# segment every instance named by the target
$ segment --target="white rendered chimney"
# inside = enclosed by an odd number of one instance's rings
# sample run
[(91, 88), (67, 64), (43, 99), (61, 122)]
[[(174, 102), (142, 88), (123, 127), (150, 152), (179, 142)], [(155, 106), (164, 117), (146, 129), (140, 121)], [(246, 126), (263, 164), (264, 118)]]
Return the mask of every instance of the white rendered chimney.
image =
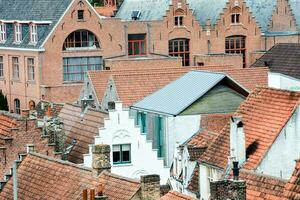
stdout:
[(246, 160), (246, 152), (245, 135), (243, 127), (243, 123), (241, 117), (233, 117), (231, 118), (230, 133), (230, 155), (233, 160), (239, 162), (239, 165), (242, 165)]

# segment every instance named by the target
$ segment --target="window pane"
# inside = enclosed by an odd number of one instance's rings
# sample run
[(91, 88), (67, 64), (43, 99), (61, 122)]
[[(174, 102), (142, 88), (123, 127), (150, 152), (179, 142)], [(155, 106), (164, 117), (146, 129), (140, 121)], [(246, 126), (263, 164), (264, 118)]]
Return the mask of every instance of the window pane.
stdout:
[(113, 152), (113, 163), (116, 163), (121, 162), (120, 152)]
[(130, 149), (130, 145), (128, 144), (124, 145), (122, 145), (122, 151), (129, 151)]
[(141, 48), (142, 52), (141, 52), (144, 56), (146, 53), (145, 42), (141, 42)]
[(135, 42), (134, 45), (134, 55), (139, 55), (140, 53), (140, 48), (139, 50), (140, 47), (138, 42)]

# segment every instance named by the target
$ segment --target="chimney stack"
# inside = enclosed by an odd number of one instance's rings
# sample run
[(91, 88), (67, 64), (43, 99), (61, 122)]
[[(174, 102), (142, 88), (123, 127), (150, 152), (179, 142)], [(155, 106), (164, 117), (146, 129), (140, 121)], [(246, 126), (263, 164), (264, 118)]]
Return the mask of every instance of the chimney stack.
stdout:
[(231, 118), (230, 135), (230, 155), (233, 160), (236, 161), (241, 165), (246, 161), (246, 152), (245, 135), (244, 131), (243, 124), (241, 117), (233, 117)]
[(239, 170), (238, 163), (239, 162), (235, 161), (233, 163), (233, 169), (232, 167), (233, 173), (233, 179), (236, 181), (240, 180), (239, 179)]
[(158, 175), (144, 175), (146, 176), (141, 176), (141, 199), (154, 200), (156, 200), (160, 198), (160, 176)]
[(110, 159), (110, 147), (111, 146), (102, 144), (100, 145), (94, 145), (93, 148), (92, 161), (93, 175), (96, 176), (100, 175), (101, 173), (102, 172), (106, 170), (110, 172), (111, 168)]
[(237, 181), (233, 180), (222, 180), (220, 181), (210, 182), (210, 188), (211, 196), (211, 200), (226, 200), (230, 199), (241, 200), (246, 200), (246, 181), (240, 181), (242, 180)]
[(31, 112), (27, 109), (25, 109), (21, 111), (21, 116), (25, 118), (29, 118), (29, 114), (31, 114), (28, 112)]

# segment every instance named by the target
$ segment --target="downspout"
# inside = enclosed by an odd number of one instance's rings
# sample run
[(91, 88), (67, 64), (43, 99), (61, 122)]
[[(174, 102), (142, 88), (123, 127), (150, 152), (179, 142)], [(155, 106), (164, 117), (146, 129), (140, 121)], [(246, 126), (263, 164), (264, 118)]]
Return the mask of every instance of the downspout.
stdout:
[(124, 25), (124, 31), (125, 43), (124, 48), (125, 46), (125, 55), (128, 56), (128, 29), (127, 31), (128, 27), (127, 25)]
[(9, 88), (8, 86), (9, 94), (9, 110), (12, 110), (12, 106), (11, 104), (12, 100), (11, 89), (11, 85), (12, 81), (10, 69), (10, 61), (9, 63), (10, 59), (10, 57), (8, 54), (7, 60), (8, 68), (7, 66), (8, 70), (8, 84)]
[(25, 108), (26, 110), (28, 105), (27, 102), (27, 84), (26, 80), (27, 76), (26, 75), (28, 71), (26, 70), (28, 70), (27, 65), (27, 61), (25, 56), (24, 55), (24, 59), (23, 63), (24, 61), (23, 67), (24, 65), (24, 85), (25, 99)]
[(17, 174), (17, 163), (18, 162), (14, 161), (13, 168), (13, 198), (14, 200), (18, 200), (18, 189)]
[(265, 35), (265, 49), (264, 47), (266, 53), (267, 49), (267, 37)]
[(147, 36), (148, 40), (146, 46), (147, 50), (149, 53), (150, 55), (151, 51), (151, 46), (150, 48), (151, 41), (150, 30), (151, 26), (148, 22), (147, 24)]

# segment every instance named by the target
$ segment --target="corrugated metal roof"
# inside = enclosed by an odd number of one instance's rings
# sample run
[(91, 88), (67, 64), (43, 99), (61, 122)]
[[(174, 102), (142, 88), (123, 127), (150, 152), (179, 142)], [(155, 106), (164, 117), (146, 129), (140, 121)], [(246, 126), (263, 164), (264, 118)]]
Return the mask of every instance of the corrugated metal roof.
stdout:
[(177, 115), (181, 113), (185, 109), (202, 96), (227, 76), (222, 73), (217, 73), (201, 71), (191, 71), (180, 78), (154, 93), (148, 96), (139, 102), (135, 104), (132, 108), (164, 114), (173, 115)]
[(140, 11), (141, 13), (141, 17), (137, 20), (142, 21), (144, 21), (161, 20), (166, 13), (166, 10), (168, 10), (171, 3), (170, 0), (124, 0), (123, 4), (122, 5), (118, 11), (116, 15), (117, 18), (121, 18), (123, 20), (132, 20), (132, 12), (135, 11)]

